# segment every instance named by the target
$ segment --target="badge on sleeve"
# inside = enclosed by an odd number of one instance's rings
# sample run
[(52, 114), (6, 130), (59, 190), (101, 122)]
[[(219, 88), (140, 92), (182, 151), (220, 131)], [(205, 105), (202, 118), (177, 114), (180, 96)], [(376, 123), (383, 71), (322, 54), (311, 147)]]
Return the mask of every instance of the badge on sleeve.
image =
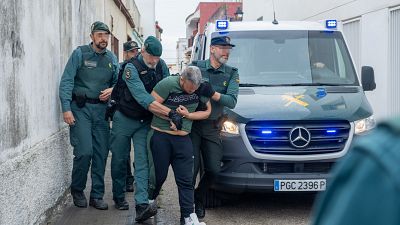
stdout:
[(130, 79), (131, 75), (131, 71), (128, 69), (126, 70), (125, 71), (125, 75), (126, 79)]

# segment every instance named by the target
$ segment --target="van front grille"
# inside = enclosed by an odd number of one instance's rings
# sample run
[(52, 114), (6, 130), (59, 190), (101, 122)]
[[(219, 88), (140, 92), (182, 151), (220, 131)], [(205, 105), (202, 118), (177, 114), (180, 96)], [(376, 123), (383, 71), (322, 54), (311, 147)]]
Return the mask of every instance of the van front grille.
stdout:
[[(351, 128), (349, 121), (251, 121), (247, 123), (245, 128), (247, 137), (254, 150), (258, 153), (267, 154), (290, 155), (300, 155), (321, 154), (338, 152), (343, 150), (349, 137)], [(304, 142), (306, 146), (302, 147), (293, 141), (298, 132), (299, 127), (304, 132), (308, 131), (310, 136), (309, 138), (305, 135), (304, 139), (307, 139), (308, 143)], [(291, 131), (296, 132), (292, 136), (292, 142), (290, 137)]]

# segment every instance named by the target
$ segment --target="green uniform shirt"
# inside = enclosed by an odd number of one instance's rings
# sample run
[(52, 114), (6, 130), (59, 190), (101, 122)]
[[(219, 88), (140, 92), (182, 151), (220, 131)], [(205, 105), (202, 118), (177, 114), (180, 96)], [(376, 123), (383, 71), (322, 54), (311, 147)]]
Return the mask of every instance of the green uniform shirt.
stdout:
[[(137, 102), (146, 109), (148, 109), (148, 106), (154, 101), (155, 101), (154, 97), (152, 97), (150, 93), (147, 92), (142, 81), (141, 80), (138, 71), (132, 63), (128, 63), (125, 67), (124, 71), (124, 75), (122, 77), (124, 81), (125, 81), (130, 92)], [(161, 58), (159, 63), (161, 63), (163, 72), (163, 76), (164, 78), (169, 76), (170, 75), (169, 70), (165, 62), (164, 62)], [(143, 57), (142, 55), (139, 55), (138, 58), (139, 61), (144, 64)]]
[(400, 215), (399, 213), (400, 205), (400, 118), (379, 125), (371, 134), (362, 137), (358, 139), (349, 151), (348, 155), (335, 167), (334, 177), (328, 186), (327, 192), (323, 193), (316, 205), (313, 220), (311, 224), (318, 225), (359, 225), (392, 224), (400, 224)]
[(203, 81), (209, 82), (215, 90), (221, 94), (220, 100), (217, 102), (211, 99), (211, 104), (212, 110), (208, 120), (215, 120), (219, 118), (223, 113), (224, 107), (233, 108), (236, 106), (239, 89), (239, 77), (238, 70), (225, 64), (223, 64), (220, 68), (216, 69), (213, 68), (210, 63), (210, 59), (203, 61), (198, 61), (192, 65), (199, 67), (202, 73), (202, 77)]
[[(63, 112), (71, 111), (70, 103), (71, 105), (73, 91), (81, 94), (85, 94), (91, 98), (97, 98), (100, 94), (104, 87), (104, 83), (108, 83), (106, 88), (113, 87), (116, 83), (118, 78), (119, 66), (116, 56), (113, 53), (106, 49), (99, 53), (94, 50), (91, 44), (89, 44), (90, 54), (92, 54), (90, 57), (90, 61), (86, 62), (83, 62), (81, 48), (77, 48), (74, 50), (67, 63), (61, 78), (59, 89), (59, 95)], [(82, 87), (76, 83), (78, 77), (76, 76), (80, 76), (78, 72), (83, 66), (90, 67), (97, 67), (94, 65), (98, 63), (102, 60), (104, 60), (103, 56), (107, 57), (109, 62), (110, 60), (112, 65), (107, 65), (108, 68), (103, 68), (112, 71), (112, 78), (109, 80), (104, 80), (99, 74), (99, 77), (90, 82), (90, 87)], [(88, 90), (89, 88), (91, 93), (82, 93)], [(87, 63), (91, 65), (84, 65), (84, 63)], [(106, 70), (105, 73), (109, 73)]]
[[(188, 94), (184, 92), (180, 85), (180, 76), (171, 76), (164, 79), (156, 85), (153, 91), (155, 91), (158, 95), (164, 99), (163, 105), (175, 111), (180, 104), (186, 107), (190, 113), (195, 112), (200, 99), (203, 102), (208, 102), (208, 99), (204, 97), (199, 97), (196, 93)], [(153, 116), (152, 125), (153, 126), (163, 130), (171, 130), (170, 127), (171, 126), (169, 121), (158, 117), (159, 116)], [(192, 120), (186, 119), (188, 118), (183, 118), (182, 123), (182, 130), (191, 133)]]

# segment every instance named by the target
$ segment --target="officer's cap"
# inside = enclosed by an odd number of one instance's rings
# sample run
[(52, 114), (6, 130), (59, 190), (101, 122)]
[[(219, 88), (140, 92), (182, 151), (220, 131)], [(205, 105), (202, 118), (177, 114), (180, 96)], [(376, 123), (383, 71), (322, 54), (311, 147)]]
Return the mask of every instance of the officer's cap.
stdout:
[(135, 49), (139, 49), (141, 47), (139, 47), (137, 42), (133, 41), (127, 41), (129, 42), (125, 42), (123, 45), (123, 51), (131, 51)]
[(153, 36), (149, 36), (145, 41), (144, 43), (145, 51), (154, 56), (161, 56), (162, 52), (162, 47), (161, 43), (157, 38)]
[(91, 32), (92, 34), (97, 31), (104, 31), (108, 33), (109, 34), (111, 33), (108, 26), (104, 23), (99, 21), (97, 21), (93, 23), (91, 27)]
[(230, 38), (227, 36), (218, 36), (220, 37), (215, 37), (211, 39), (211, 45), (212, 45), (229, 46), (234, 47), (236, 46), (230, 43)]

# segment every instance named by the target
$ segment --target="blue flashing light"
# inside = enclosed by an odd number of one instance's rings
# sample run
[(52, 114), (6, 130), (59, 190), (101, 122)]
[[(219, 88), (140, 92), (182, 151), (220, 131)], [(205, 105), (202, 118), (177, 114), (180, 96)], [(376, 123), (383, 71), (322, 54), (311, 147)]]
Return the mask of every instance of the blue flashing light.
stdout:
[(318, 98), (322, 98), (326, 96), (327, 94), (326, 90), (323, 88), (318, 88), (316, 93), (316, 97)]
[(262, 134), (272, 134), (272, 131), (270, 130), (264, 130), (263, 129)]
[(326, 28), (329, 29), (336, 29), (337, 27), (337, 20), (326, 20)]
[(216, 23), (216, 29), (219, 30), (224, 30), (228, 29), (229, 23), (229, 21), (227, 20), (217, 20)]
[(337, 130), (334, 129), (330, 129), (326, 131), (328, 134), (333, 134), (337, 133)]

